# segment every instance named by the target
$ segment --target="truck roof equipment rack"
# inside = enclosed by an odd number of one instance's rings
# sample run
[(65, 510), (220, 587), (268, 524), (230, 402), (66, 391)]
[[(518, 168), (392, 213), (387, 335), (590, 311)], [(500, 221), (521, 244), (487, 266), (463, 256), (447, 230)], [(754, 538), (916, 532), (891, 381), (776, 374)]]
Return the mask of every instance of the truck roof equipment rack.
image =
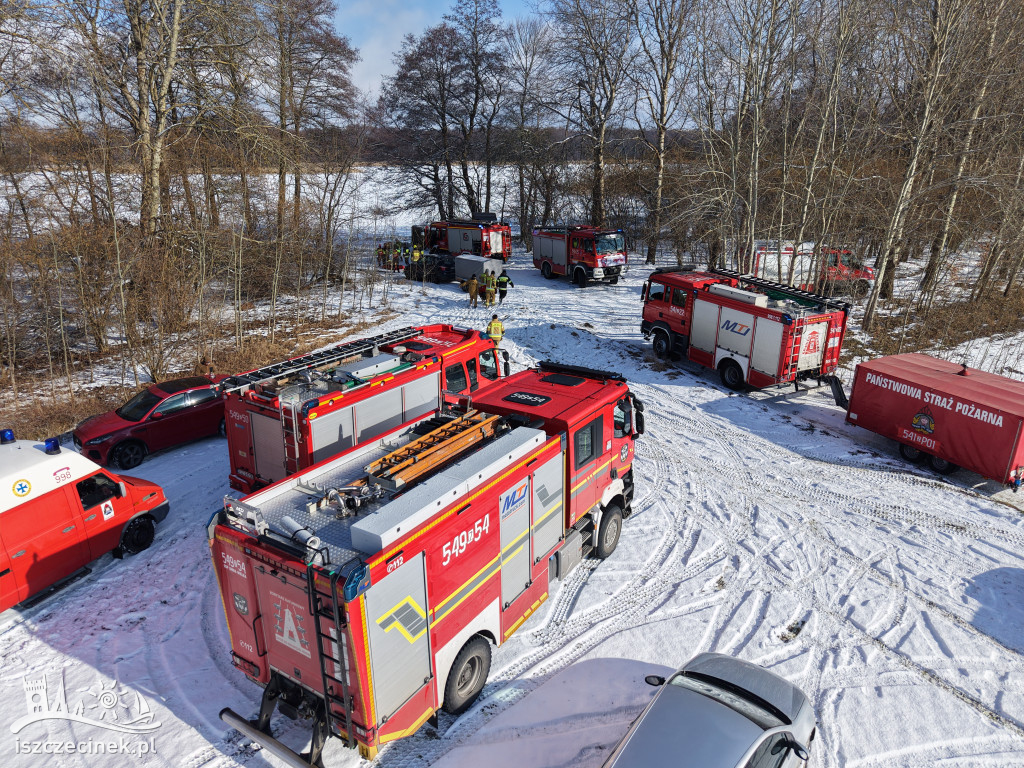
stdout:
[(586, 367), (569, 365), (557, 363), (550, 361), (542, 361), (537, 365), (542, 372), (558, 373), (562, 373), (582, 376), (586, 378), (601, 380), (625, 380), (621, 374), (613, 372), (603, 371)]
[(222, 386), (222, 392), (244, 392), (256, 386), (260, 386), (283, 379), (300, 372), (338, 362), (357, 355), (377, 355), (380, 347), (412, 339), (420, 333), (419, 329), (408, 327), (369, 338), (339, 344), (333, 347), (260, 368), (250, 372), (237, 375), (225, 380)]
[(731, 278), (766, 291), (786, 296), (802, 302), (809, 302), (821, 305), (828, 308), (841, 311), (848, 316), (851, 308), (850, 303), (830, 299), (820, 295), (784, 284), (746, 274), (742, 274), (736, 270), (721, 268), (710, 268), (708, 272)]

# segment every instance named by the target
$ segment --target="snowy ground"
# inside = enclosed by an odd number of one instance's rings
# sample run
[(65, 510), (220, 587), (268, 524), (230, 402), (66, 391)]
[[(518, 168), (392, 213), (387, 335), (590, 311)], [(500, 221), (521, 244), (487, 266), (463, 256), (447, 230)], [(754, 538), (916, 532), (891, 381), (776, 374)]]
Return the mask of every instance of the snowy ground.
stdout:
[[(617, 552), (603, 563), (586, 562), (553, 592), (545, 607), (495, 653), (490, 680), (479, 702), (458, 720), (449, 718), (381, 751), (380, 766), (597, 767), (654, 690), (643, 683), (644, 674), (667, 672), (702, 650), (715, 650), (763, 664), (801, 686), (814, 703), (820, 723), (810, 762), (816, 766), (1015, 766), (1024, 763), (1024, 527), (1015, 496), (962, 471), (946, 481), (902, 465), (885, 441), (844, 424), (841, 411), (819, 395), (792, 403), (724, 391), (714, 374), (685, 364), (657, 364), (639, 334), (639, 290), (647, 271), (637, 268), (619, 286), (576, 287), (543, 280), (525, 264), (509, 271), (516, 284), (503, 308), (512, 358), (520, 366), (545, 358), (623, 372), (647, 406), (647, 434), (638, 445), (635, 514), (626, 522)], [(34, 608), (0, 614), (0, 765), (35, 766), (47, 758), (25, 752), (41, 741), (95, 751), (106, 740), (148, 755), (65, 754), (47, 761), (58, 766), (157, 765), (187, 766), (276, 765), (216, 717), (223, 706), (254, 716), (261, 691), (231, 667), (223, 614), (209, 561), (205, 525), (228, 488), (225, 443), (214, 438), (148, 459), (136, 473), (163, 484), (173, 507), (151, 550), (122, 562), (103, 557), (88, 576)], [(489, 312), (470, 308), (456, 285), (423, 288), (397, 283), (392, 296), (402, 326), (437, 320), (484, 327)], [(58, 700), (89, 717), (76, 723), (60, 717), (26, 724), (26, 685), (45, 679), (51, 709)], [(274, 730), (293, 747), (302, 747), (309, 726), (276, 716)], [(325, 755), (327, 766), (356, 766), (361, 760), (334, 740)], [(111, 730), (135, 719), (139, 733)]]

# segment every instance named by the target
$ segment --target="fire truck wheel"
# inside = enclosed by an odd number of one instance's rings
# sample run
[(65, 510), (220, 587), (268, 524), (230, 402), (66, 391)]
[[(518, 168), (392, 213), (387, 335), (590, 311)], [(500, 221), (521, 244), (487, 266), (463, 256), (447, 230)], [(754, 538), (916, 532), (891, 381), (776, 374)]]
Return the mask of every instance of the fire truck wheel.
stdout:
[(919, 463), (924, 457), (924, 453), (915, 447), (900, 443), (898, 449), (900, 456), (906, 461), (913, 464)]
[(147, 514), (131, 519), (124, 529), (121, 538), (121, 548), (130, 554), (137, 554), (147, 549), (153, 542), (155, 535), (155, 526), (153, 518)]
[(580, 288), (585, 288), (588, 284), (588, 278), (586, 272), (582, 269), (577, 269), (573, 275), (573, 282)]
[(947, 460), (931, 454), (928, 458), (929, 466), (937, 473), (941, 475), (950, 475), (958, 469), (958, 466)]
[(145, 448), (139, 441), (127, 441), (118, 445), (114, 450), (115, 461), (122, 470), (130, 470), (141, 464), (146, 454)]
[(619, 281), (619, 276), (615, 276), (609, 279), (609, 284), (614, 285), (616, 285)]
[(549, 262), (544, 262), (541, 269), (542, 275), (545, 279), (552, 279), (553, 277), (551, 266)]
[(742, 389), (744, 382), (743, 372), (739, 365), (735, 362), (727, 359), (722, 361), (719, 367), (720, 376), (723, 384), (730, 389), (734, 390), (738, 390)]
[(604, 559), (610, 556), (615, 550), (620, 536), (622, 524), (622, 512), (617, 506), (609, 505), (603, 513), (598, 533), (597, 546), (595, 550), (595, 556), (599, 559)]
[(668, 335), (663, 331), (656, 331), (653, 340), (653, 349), (655, 356), (659, 359), (664, 360), (669, 358), (671, 351), (671, 344)]
[(222, 418), (219, 425), (218, 432), (219, 436), (226, 437), (226, 421)]
[(491, 652), (488, 641), (478, 635), (470, 639), (459, 652), (449, 674), (445, 689), (443, 708), (447, 712), (454, 715), (460, 714), (468, 708), (483, 689), (490, 668)]

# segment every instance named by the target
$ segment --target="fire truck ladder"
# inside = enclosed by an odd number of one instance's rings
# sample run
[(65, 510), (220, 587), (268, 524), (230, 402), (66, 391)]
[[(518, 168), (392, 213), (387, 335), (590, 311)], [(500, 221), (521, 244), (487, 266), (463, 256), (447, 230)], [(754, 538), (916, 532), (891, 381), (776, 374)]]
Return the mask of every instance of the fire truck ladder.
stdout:
[[(323, 723), (315, 722), (309, 755), (314, 761), (318, 760), (327, 735), (344, 731), (346, 744), (351, 748), (356, 746), (352, 720), (352, 703), (348, 682), (348, 667), (344, 648), (345, 636), (342, 630), (341, 612), (338, 597), (338, 581), (342, 571), (335, 569), (330, 575), (330, 600), (327, 606), (323, 605), (325, 596), (316, 587), (316, 577), (320, 571), (314, 563), (307, 566), (307, 579), (311, 614), (314, 618), (324, 701)], [(334, 669), (341, 674), (338, 678), (328, 670), (328, 662), (334, 663)], [(336, 705), (344, 712), (343, 716), (335, 714), (332, 705)], [(323, 631), (323, 621), (330, 622), (330, 627), (327, 632)], [(332, 654), (332, 643), (337, 650), (337, 656)], [(331, 629), (336, 633), (332, 638)], [(323, 727), (326, 731), (317, 731)]]
[(243, 392), (255, 386), (270, 383), (309, 369), (327, 365), (361, 354), (375, 354), (380, 347), (412, 339), (421, 332), (417, 329), (408, 327), (373, 337), (340, 344), (330, 348), (260, 368), (250, 372), (234, 376), (225, 382), (224, 392)]
[(504, 423), (500, 417), (475, 411), (470, 411), (464, 415), (375, 461), (366, 467), (369, 482), (378, 484), (389, 491), (395, 491), (425, 475), (477, 444), (495, 435)]
[(738, 280), (742, 282), (773, 293), (784, 295), (799, 301), (808, 302), (819, 304), (831, 309), (842, 311), (848, 316), (851, 307), (849, 303), (830, 299), (820, 295), (784, 284), (746, 274), (742, 274), (738, 271), (724, 268), (711, 268), (709, 272)]

